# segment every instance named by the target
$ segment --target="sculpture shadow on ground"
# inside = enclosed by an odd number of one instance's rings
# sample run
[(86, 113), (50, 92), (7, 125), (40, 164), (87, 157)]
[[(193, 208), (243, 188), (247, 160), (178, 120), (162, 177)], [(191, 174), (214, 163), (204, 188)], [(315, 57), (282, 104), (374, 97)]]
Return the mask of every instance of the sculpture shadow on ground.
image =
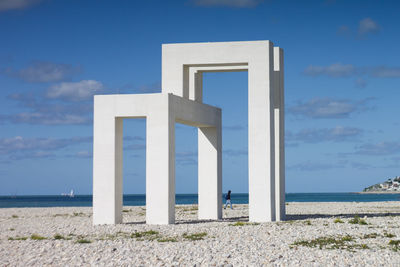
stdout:
[[(241, 216), (237, 217), (229, 217), (223, 218), (219, 220), (208, 220), (196, 219), (190, 220), (192, 219), (184, 220), (176, 220), (175, 224), (197, 224), (201, 223), (220, 222), (234, 222), (241, 221), (245, 222), (249, 220), (249, 217), (247, 216)], [(137, 221), (133, 222), (124, 222), (123, 224), (135, 225), (146, 224), (146, 221)]]
[(287, 214), (286, 216), (286, 220), (300, 220), (313, 219), (317, 219), (322, 218), (320, 219), (333, 218), (338, 218), (336, 217), (345, 218), (354, 218), (355, 216), (364, 217), (385, 217), (396, 216), (400, 216), (400, 213), (343, 213), (339, 214)]

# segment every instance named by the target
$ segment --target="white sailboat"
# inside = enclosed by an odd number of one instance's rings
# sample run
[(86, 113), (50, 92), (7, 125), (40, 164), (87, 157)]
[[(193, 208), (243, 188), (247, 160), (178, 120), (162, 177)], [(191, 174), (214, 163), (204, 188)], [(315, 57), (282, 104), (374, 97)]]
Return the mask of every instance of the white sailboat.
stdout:
[(74, 194), (74, 190), (72, 188), (69, 194), (67, 193), (63, 193), (60, 195), (64, 196), (71, 197), (71, 198), (75, 196)]

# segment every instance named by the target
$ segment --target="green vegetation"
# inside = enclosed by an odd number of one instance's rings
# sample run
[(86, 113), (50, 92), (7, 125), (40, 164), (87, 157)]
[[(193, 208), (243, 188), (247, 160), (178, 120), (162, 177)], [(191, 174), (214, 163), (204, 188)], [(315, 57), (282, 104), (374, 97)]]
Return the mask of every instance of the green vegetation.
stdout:
[(255, 223), (245, 222), (238, 221), (233, 224), (228, 224), (231, 226), (239, 226), (254, 225), (259, 225), (259, 223)]
[(308, 225), (312, 225), (310, 220), (307, 220), (303, 222), (305, 223), (303, 224)]
[(376, 233), (371, 233), (369, 234), (365, 234), (362, 238), (364, 239), (377, 238), (378, 234)]
[(33, 240), (44, 240), (48, 238), (41, 236), (37, 234), (32, 234), (30, 238)]
[(147, 238), (152, 239), (156, 238), (159, 234), (159, 232), (151, 230), (150, 231), (140, 232), (136, 232), (131, 234), (131, 238)]
[(15, 228), (10, 228), (9, 231), (15, 231)]
[(59, 240), (65, 239), (65, 237), (59, 234), (55, 234), (54, 237), (54, 239)]
[(393, 238), (397, 236), (391, 233), (384, 232), (384, 236), (389, 238)]
[(199, 240), (203, 240), (206, 235), (207, 237), (207, 233), (205, 232), (201, 232), (199, 233), (189, 234), (185, 233), (183, 234), (183, 238), (187, 239), (188, 240), (195, 241)]
[(85, 214), (81, 212), (77, 213), (78, 212), (74, 212), (73, 215), (74, 216), (85, 216)]
[(14, 218), (18, 218), (18, 216), (17, 215), (13, 215), (10, 217)]
[(397, 252), (398, 251), (400, 250), (400, 240), (390, 240), (388, 244), (389, 244), (392, 250)]
[(8, 240), (27, 240), (27, 237), (9, 237)]
[(75, 242), (78, 243), (83, 244), (92, 243), (92, 241), (85, 239), (79, 239)]
[(123, 209), (123, 212), (131, 212), (133, 210), (131, 209)]
[(314, 248), (325, 249), (346, 249), (350, 251), (354, 251), (354, 249), (368, 249), (369, 247), (365, 244), (358, 244), (350, 243), (355, 240), (352, 236), (348, 235), (344, 236), (336, 236), (338, 237), (330, 236), (320, 237), (315, 239), (309, 240), (302, 240), (294, 242), (291, 246), (291, 248), (294, 246), (302, 246)]
[(339, 218), (336, 218), (334, 221), (334, 223), (344, 223), (344, 221)]
[(53, 215), (53, 217), (65, 217), (70, 215), (68, 214), (57, 214)]
[(243, 222), (237, 221), (239, 222), (235, 222), (234, 224), (228, 224), (231, 226), (243, 226), (246, 224)]
[(364, 220), (366, 219), (361, 219), (357, 214), (353, 219), (349, 220), (349, 223), (352, 224), (367, 225), (368, 223)]
[(170, 237), (167, 237), (163, 238), (157, 239), (158, 242), (177, 242), (177, 239), (175, 238)]

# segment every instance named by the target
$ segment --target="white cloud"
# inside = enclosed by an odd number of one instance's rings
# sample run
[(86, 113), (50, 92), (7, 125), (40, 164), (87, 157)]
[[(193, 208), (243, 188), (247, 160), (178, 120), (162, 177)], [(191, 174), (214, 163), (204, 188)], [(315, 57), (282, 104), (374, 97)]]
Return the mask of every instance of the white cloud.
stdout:
[(326, 66), (309, 65), (304, 71), (304, 74), (312, 76), (328, 76), (337, 78), (338, 77), (344, 77), (357, 76), (356, 86), (362, 88), (366, 86), (366, 82), (361, 76), (365, 76), (377, 78), (400, 78), (400, 67), (379, 66), (359, 67), (354, 66), (351, 64), (346, 64), (337, 63)]
[(365, 88), (367, 84), (367, 83), (363, 78), (359, 78), (355, 80), (355, 86), (359, 88)]
[(364, 36), (371, 33), (377, 33), (380, 29), (380, 28), (377, 23), (370, 18), (364, 18), (366, 19), (362, 19), (359, 23), (358, 33), (360, 36)]
[(307, 162), (296, 163), (298, 164), (288, 165), (287, 168), (288, 170), (305, 171), (319, 171), (336, 168), (341, 168), (344, 166), (340, 164), (335, 164), (319, 162), (311, 161), (305, 161)]
[(333, 77), (345, 77), (350, 76), (354, 74), (356, 70), (354, 66), (350, 64), (346, 64), (337, 63), (327, 66), (315, 66), (311, 65), (306, 68), (304, 72), (305, 74), (313, 76), (325, 75)]
[(345, 118), (349, 117), (352, 113), (366, 109), (365, 105), (369, 99), (365, 99), (361, 101), (357, 102), (349, 100), (344, 99), (320, 98), (314, 98), (306, 102), (300, 102), (296, 105), (289, 108), (288, 110), (291, 114), (314, 118)]
[(83, 80), (79, 82), (63, 82), (59, 84), (51, 86), (48, 90), (46, 96), (49, 98), (58, 98), (70, 100), (74, 101), (85, 100), (90, 99), (93, 95), (102, 91), (104, 87), (102, 83), (98, 81), (92, 80)]
[(373, 77), (386, 78), (396, 78), (400, 77), (400, 67), (396, 67), (378, 66), (380, 67), (376, 67), (371, 70), (371, 74)]
[(36, 124), (49, 125), (70, 125), (87, 124), (91, 121), (88, 117), (80, 115), (75, 114), (59, 113), (56, 114), (43, 112), (32, 112), (30, 113), (26, 112), (24, 113), (19, 113), (14, 115), (4, 116), (3, 115), (3, 119), (14, 123)]
[(193, 0), (194, 4), (198, 6), (203, 6), (207, 7), (220, 6), (230, 7), (241, 8), (249, 8), (254, 7), (261, 3), (263, 1), (261, 0)]
[(18, 78), (24, 81), (29, 82), (55, 82), (64, 80), (70, 78), (74, 74), (81, 72), (81, 67), (75, 67), (71, 65), (67, 64), (63, 64), (41, 61), (33, 61), (25, 68), (19, 70), (15, 70), (11, 68), (7, 68), (3, 73), (9, 76)]
[(365, 18), (361, 20), (360, 19), (358, 26), (358, 28), (353, 30), (348, 26), (347, 25), (343, 25), (339, 27), (337, 33), (340, 35), (347, 37), (351, 37), (357, 39), (363, 39), (367, 36), (371, 34), (375, 34), (379, 32), (381, 28), (380, 27), (377, 22), (373, 20), (370, 18)]
[(93, 107), (92, 103), (82, 102), (66, 103), (57, 101), (55, 104), (48, 100), (47, 101), (39, 100), (33, 95), (25, 94), (14, 94), (7, 97), (17, 102), (22, 108), (31, 110), (28, 112), (23, 112), (15, 114), (0, 114), (0, 123), (7, 122), (17, 124), (21, 123), (30, 124), (52, 125), (83, 124), (89, 124), (92, 120), (92, 113)]
[(8, 138), (0, 138), (0, 155), (4, 156), (9, 159), (14, 160), (30, 158), (41, 158), (46, 157), (55, 156), (54, 152), (70, 146), (85, 143), (89, 143), (92, 141), (92, 137), (78, 137), (57, 139), (51, 138), (26, 138), (19, 136)]
[(22, 9), (32, 6), (41, 2), (41, 0), (0, 0), (0, 12), (11, 10)]
[(287, 141), (302, 141), (308, 143), (314, 143), (330, 141), (335, 142), (339, 142), (350, 141), (354, 140), (361, 135), (363, 131), (359, 128), (349, 127), (337, 126), (333, 128), (313, 129), (304, 129), (296, 133), (292, 133), (289, 131), (285, 134)]
[(400, 153), (400, 142), (379, 142), (381, 143), (371, 144), (366, 144), (356, 147), (356, 154), (369, 155), (387, 155)]

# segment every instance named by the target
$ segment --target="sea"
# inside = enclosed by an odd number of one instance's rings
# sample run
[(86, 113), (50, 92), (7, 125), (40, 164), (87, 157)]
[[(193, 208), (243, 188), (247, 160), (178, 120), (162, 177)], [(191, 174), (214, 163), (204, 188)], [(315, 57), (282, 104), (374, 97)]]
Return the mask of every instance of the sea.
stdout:
[[(36, 195), (32, 196), (0, 196), (0, 208), (33, 207), (88, 207), (92, 206), (92, 195), (76, 195), (73, 197), (57, 195)], [(400, 194), (370, 194), (348, 193), (286, 193), (286, 202), (359, 202), (394, 201), (400, 201)], [(145, 194), (128, 194), (123, 196), (123, 206), (141, 206), (145, 205)], [(176, 204), (198, 204), (198, 194), (176, 194)], [(248, 194), (244, 194), (237, 193), (231, 195), (232, 204), (248, 204)]]

